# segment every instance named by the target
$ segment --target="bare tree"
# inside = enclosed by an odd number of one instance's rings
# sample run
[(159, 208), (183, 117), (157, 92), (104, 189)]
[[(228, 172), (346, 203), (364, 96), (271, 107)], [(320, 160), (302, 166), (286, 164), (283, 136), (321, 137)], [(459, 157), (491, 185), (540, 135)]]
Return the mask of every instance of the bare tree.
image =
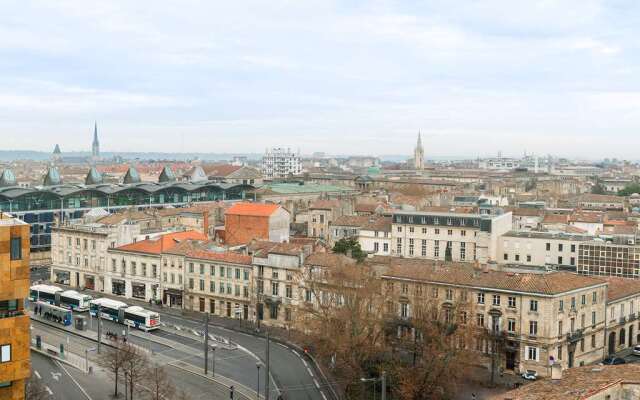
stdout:
[(48, 397), (47, 391), (41, 381), (36, 379), (30, 378), (32, 379), (28, 379), (25, 385), (25, 400), (46, 400)]
[(99, 357), (98, 364), (113, 375), (115, 384), (114, 387), (114, 397), (118, 397), (119, 394), (118, 389), (118, 379), (120, 374), (123, 370), (124, 363), (127, 357), (127, 350), (124, 344), (119, 344), (114, 347), (110, 348)]
[(149, 398), (152, 400), (172, 400), (176, 394), (176, 389), (169, 377), (164, 367), (155, 366), (148, 369), (144, 380), (149, 389)]
[(183, 390), (181, 390), (176, 394), (175, 399), (176, 400), (189, 400), (193, 399)]
[(136, 346), (126, 343), (120, 346), (124, 353), (123, 362), (121, 368), (124, 375), (128, 383), (129, 399), (133, 400), (134, 389), (136, 385), (140, 383), (147, 373), (146, 367), (149, 361), (145, 354)]

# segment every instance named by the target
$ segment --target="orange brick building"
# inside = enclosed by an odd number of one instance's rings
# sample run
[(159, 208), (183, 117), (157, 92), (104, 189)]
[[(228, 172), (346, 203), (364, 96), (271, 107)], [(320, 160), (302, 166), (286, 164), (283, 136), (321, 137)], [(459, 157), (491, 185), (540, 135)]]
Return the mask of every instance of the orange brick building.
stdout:
[(274, 242), (287, 242), (289, 238), (290, 213), (281, 206), (274, 204), (246, 203), (236, 203), (225, 212), (225, 244), (232, 245), (246, 244), (255, 239), (260, 240), (266, 240)]
[(8, 215), (0, 212), (0, 400), (20, 400), (25, 398), (25, 381), (30, 375), (30, 325), (29, 316), (24, 313), (24, 299), (28, 298), (29, 288), (29, 264), (30, 236), (29, 225)]

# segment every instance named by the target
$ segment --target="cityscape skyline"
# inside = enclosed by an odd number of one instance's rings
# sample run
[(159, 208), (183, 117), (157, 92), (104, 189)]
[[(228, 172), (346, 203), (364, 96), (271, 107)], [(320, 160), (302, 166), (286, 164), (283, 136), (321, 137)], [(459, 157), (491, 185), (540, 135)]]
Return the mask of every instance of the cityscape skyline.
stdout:
[[(350, 148), (353, 154), (406, 154), (411, 148), (418, 130), (422, 131), (426, 157), (456, 155), (471, 157), (495, 153), (498, 148), (505, 154), (558, 153), (572, 157), (597, 158), (603, 154), (624, 159), (634, 158), (632, 148), (640, 144), (637, 69), (637, 44), (633, 39), (633, 28), (638, 22), (637, 5), (629, 1), (610, 5), (599, 1), (519, 4), (501, 1), (461, 6), (455, 13), (444, 3), (376, 2), (364, 4), (331, 2), (251, 4), (252, 14), (246, 14), (247, 5), (182, 3), (173, 7), (152, 7), (148, 4), (105, 3), (87, 10), (68, 3), (55, 3), (43, 8), (28, 2), (15, 3), (3, 18), (0, 53), (5, 61), (0, 68), (5, 93), (0, 97), (0, 128), (6, 138), (3, 148), (50, 151), (57, 142), (65, 150), (82, 150), (89, 122), (98, 119), (104, 133), (101, 147), (118, 152), (131, 147), (154, 151), (262, 152), (265, 147), (291, 144), (305, 152), (322, 151), (335, 154), (341, 146)], [(626, 146), (607, 140), (612, 134)]]

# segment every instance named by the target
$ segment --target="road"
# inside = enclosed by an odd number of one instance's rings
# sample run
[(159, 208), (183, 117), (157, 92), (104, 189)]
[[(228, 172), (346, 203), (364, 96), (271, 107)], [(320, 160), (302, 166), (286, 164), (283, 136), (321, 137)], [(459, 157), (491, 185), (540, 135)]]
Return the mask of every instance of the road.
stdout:
[[(322, 380), (317, 376), (313, 367), (293, 350), (271, 341), (270, 352), (270, 370), (273, 381), (271, 385), (271, 397), (276, 398), (278, 393), (275, 389), (276, 386), (287, 400), (328, 400), (329, 390), (321, 385)], [(216, 372), (254, 390), (257, 388), (257, 360), (248, 353), (256, 355), (264, 366), (266, 359), (266, 340), (262, 337), (234, 331), (211, 323), (209, 329), (212, 334), (226, 337), (249, 352), (238, 350), (230, 351), (218, 348), (216, 352)], [(204, 361), (203, 356), (168, 347), (143, 338), (131, 337), (131, 341), (149, 349), (156, 353), (161, 353), (175, 360), (181, 360), (202, 368)], [(154, 308), (161, 316), (161, 320), (165, 323), (203, 331), (203, 323), (186, 317), (168, 313)], [(202, 344), (195, 340), (178, 335), (168, 329), (151, 332), (150, 334), (173, 341), (189, 347), (194, 351), (202, 352)], [(103, 321), (103, 334), (109, 331), (121, 334), (124, 326), (108, 321)], [(96, 297), (114, 297), (86, 290), (87, 294), (92, 294)], [(263, 392), (264, 384), (264, 367), (262, 366), (260, 386)], [(95, 318), (92, 322), (92, 330), (98, 330)], [(134, 300), (118, 298), (120, 300), (134, 304)]]
[[(39, 380), (43, 385), (44, 389), (49, 395), (48, 400), (76, 400), (87, 399), (81, 388), (74, 380), (69, 372), (74, 369), (68, 367), (64, 367), (59, 362), (55, 361), (44, 355), (32, 351), (31, 355), (32, 371), (33, 379)], [(93, 398), (93, 400), (97, 400), (100, 398)]]

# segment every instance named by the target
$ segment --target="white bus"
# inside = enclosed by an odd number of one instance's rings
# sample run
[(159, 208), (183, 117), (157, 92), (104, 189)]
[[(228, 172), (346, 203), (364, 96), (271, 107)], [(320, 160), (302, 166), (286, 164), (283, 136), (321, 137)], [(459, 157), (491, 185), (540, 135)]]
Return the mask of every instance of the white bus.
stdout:
[(79, 293), (73, 290), (67, 290), (59, 294), (59, 306), (65, 308), (80, 312), (88, 311), (90, 302), (93, 298), (91, 296)]
[(60, 288), (55, 286), (42, 284), (38, 284), (30, 287), (30, 293), (29, 297), (32, 302), (41, 301), (46, 302), (50, 304), (56, 304), (56, 295), (64, 291)]
[(124, 324), (137, 328), (144, 331), (154, 330), (160, 327), (160, 317), (157, 312), (151, 311), (138, 306), (132, 306), (124, 309)]
[(128, 306), (127, 304), (116, 300), (112, 300), (107, 298), (98, 298), (90, 301), (90, 307), (89, 311), (91, 316), (98, 317), (98, 308), (100, 308), (100, 313), (99, 317), (105, 319), (111, 320), (117, 322), (122, 323), (123, 319), (124, 311)]

